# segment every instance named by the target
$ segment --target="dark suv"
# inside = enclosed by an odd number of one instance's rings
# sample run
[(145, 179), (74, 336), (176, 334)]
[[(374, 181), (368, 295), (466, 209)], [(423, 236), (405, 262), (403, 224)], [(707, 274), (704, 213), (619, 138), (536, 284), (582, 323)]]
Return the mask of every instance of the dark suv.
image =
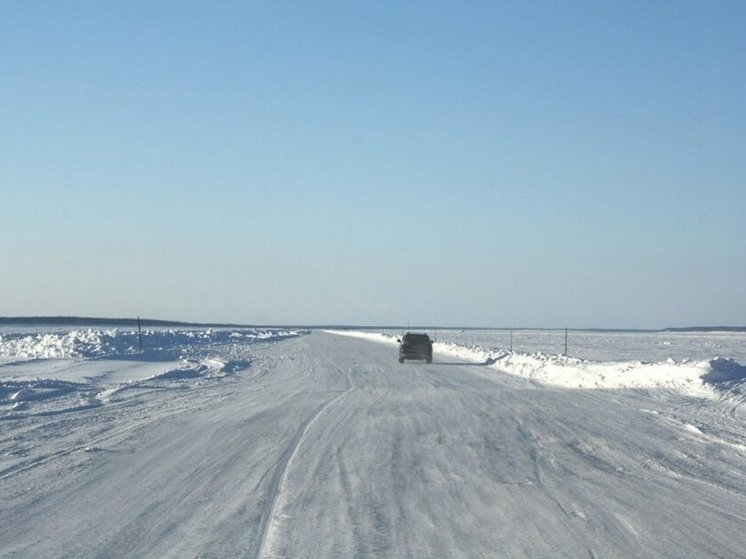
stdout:
[(399, 351), (399, 362), (402, 363), (407, 359), (413, 359), (424, 360), (428, 363), (432, 363), (432, 342), (427, 334), (406, 333), (401, 340), (398, 340), (400, 344)]

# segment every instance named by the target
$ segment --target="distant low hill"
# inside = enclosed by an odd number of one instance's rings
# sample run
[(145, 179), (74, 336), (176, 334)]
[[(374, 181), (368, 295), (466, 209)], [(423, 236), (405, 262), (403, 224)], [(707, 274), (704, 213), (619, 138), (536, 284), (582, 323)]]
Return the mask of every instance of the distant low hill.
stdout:
[[(138, 318), (110, 318), (88, 317), (58, 316), (56, 317), (0, 317), (0, 325), (29, 325), (72, 326), (125, 326), (136, 327), (138, 323)], [(216, 323), (199, 323), (151, 319), (140, 319), (140, 325), (148, 327), (250, 327), (247, 325)]]
[(662, 330), (666, 332), (746, 332), (746, 326), (695, 326), (691, 327), (669, 328)]

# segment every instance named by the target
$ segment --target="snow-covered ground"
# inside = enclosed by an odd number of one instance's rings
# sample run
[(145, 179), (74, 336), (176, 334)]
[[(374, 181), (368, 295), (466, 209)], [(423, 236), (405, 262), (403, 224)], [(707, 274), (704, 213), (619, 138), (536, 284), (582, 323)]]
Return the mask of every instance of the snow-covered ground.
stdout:
[[(435, 352), (471, 362), (485, 364), (499, 371), (524, 377), (543, 384), (581, 389), (669, 389), (693, 396), (718, 398), (746, 379), (746, 342), (746, 333), (626, 333), (573, 332), (567, 336), (573, 343), (573, 350), (584, 357), (564, 356), (564, 332), (550, 331), (519, 331), (512, 333), (494, 330), (439, 330), (430, 332)], [(381, 331), (344, 330), (329, 332), (395, 345), (401, 333)], [(547, 353), (547, 348), (555, 349), (555, 353)], [(518, 347), (530, 348), (522, 352)]]
[(53, 414), (99, 406), (129, 394), (176, 381), (188, 380), (192, 384), (199, 384), (200, 380), (225, 375), (247, 367), (250, 363), (241, 355), (246, 345), (298, 335), (297, 331), (282, 329), (193, 329), (179, 330), (165, 329), (145, 330), (140, 337), (137, 331), (116, 329), (98, 330), (26, 328), (15, 331), (5, 327), (0, 333), (0, 419), (11, 419), (23, 416)]
[(588, 334), (571, 333), (570, 357), (563, 357), (544, 332), (515, 332), (512, 352), (504, 331), (438, 331), (434, 364), (396, 362), (395, 332), (302, 332), (286, 330), (152, 330), (144, 333), (141, 353), (136, 333), (128, 330), (4, 330), (0, 333), (0, 557), (739, 557), (746, 547), (746, 431), (744, 423), (744, 338), (737, 335)]

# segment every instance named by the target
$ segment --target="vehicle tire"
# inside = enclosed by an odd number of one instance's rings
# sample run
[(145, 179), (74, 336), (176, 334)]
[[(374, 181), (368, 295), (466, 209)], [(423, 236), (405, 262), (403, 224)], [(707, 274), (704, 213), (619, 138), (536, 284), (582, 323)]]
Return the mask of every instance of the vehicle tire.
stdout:
[(426, 361), (428, 364), (432, 363), (432, 357), (428, 357), (427, 356)]
[(405, 360), (404, 357), (399, 357), (399, 363), (404, 363)]

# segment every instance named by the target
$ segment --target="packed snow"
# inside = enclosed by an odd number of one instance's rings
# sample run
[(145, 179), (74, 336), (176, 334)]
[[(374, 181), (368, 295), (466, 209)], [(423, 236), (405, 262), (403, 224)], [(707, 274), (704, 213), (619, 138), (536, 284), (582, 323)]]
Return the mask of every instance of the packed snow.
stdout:
[(434, 363), (397, 362), (396, 332), (271, 329), (160, 329), (144, 331), (142, 351), (136, 332), (124, 329), (0, 329), (0, 557), (389, 557), (738, 557), (746, 546), (746, 455), (744, 338), (733, 334), (684, 336), (652, 333), (574, 333), (571, 357), (562, 356), (557, 333), (521, 331), (510, 341), (502, 331), (436, 331)]

